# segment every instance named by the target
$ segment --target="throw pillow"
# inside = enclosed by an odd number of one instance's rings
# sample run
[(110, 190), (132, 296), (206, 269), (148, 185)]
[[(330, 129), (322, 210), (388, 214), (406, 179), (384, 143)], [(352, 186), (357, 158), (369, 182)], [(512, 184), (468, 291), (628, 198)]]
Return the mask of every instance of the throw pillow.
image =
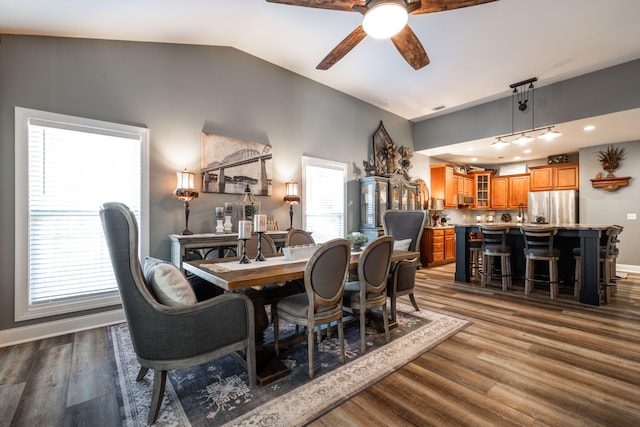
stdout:
[(394, 250), (397, 250), (408, 251), (411, 243), (412, 239), (407, 239), (394, 241)]
[(187, 306), (196, 304), (197, 300), (194, 292), (188, 281), (176, 266), (164, 261), (149, 257), (145, 258), (144, 273), (145, 279), (150, 287), (157, 300), (162, 304), (169, 306)]

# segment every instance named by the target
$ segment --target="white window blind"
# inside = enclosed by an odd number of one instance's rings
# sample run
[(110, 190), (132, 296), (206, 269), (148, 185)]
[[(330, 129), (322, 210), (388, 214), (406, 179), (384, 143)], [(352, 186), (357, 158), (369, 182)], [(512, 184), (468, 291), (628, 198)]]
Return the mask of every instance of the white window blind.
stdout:
[(101, 204), (108, 201), (120, 201), (128, 205), (136, 215), (139, 225), (142, 220), (143, 200), (143, 176), (145, 157), (146, 129), (135, 127), (141, 131), (121, 130), (122, 125), (94, 122), (88, 125), (86, 119), (64, 117), (62, 121), (25, 116), (26, 136), (26, 206), (22, 207), (16, 202), (16, 211), (24, 209), (27, 218), (24, 222), (26, 241), (23, 247), (26, 253), (21, 254), (16, 251), (16, 263), (26, 261), (25, 276), (16, 281), (16, 286), (27, 289), (16, 289), (16, 320), (91, 308), (118, 303), (118, 294), (99, 214)]
[(320, 243), (325, 242), (333, 238), (344, 237), (345, 231), (346, 197), (345, 193), (347, 165), (343, 163), (307, 157), (303, 157), (303, 229), (313, 232), (314, 240)]

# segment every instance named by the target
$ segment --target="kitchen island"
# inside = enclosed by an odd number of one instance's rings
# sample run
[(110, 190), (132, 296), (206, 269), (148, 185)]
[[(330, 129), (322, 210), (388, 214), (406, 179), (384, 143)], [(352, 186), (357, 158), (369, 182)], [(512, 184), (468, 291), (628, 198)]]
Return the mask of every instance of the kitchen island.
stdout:
[[(524, 276), (525, 263), (523, 250), (524, 246), (524, 240), (521, 231), (521, 226), (556, 227), (558, 231), (554, 243), (561, 252), (558, 269), (561, 283), (573, 281), (574, 263), (572, 248), (580, 247), (582, 256), (581, 271), (582, 285), (580, 295), (580, 303), (595, 305), (601, 305), (601, 295), (599, 283), (600, 271), (599, 253), (600, 239), (610, 225), (572, 224), (548, 224), (494, 223), (493, 225), (509, 226), (508, 244), (512, 247), (512, 276), (517, 279)], [(455, 282), (469, 282), (471, 277), (469, 247), (469, 232), (479, 232), (481, 224), (473, 224), (455, 225), (456, 241), (456, 261)]]

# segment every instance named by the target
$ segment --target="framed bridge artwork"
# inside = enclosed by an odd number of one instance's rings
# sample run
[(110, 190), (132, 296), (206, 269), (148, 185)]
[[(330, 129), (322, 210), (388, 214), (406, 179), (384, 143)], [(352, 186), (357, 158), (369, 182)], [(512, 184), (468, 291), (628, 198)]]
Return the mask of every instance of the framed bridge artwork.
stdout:
[(202, 132), (201, 137), (201, 176), (202, 192), (209, 193), (243, 194), (247, 184), (251, 189), (252, 194), (259, 196), (270, 196), (272, 192), (272, 145)]

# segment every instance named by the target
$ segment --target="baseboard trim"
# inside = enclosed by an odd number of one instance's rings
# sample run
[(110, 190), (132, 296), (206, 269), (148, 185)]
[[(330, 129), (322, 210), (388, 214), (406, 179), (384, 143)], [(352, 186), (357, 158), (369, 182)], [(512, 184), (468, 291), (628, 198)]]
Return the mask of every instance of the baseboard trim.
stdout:
[(640, 273), (640, 266), (638, 265), (633, 265), (619, 264), (619, 262), (616, 266), (617, 271), (625, 272), (636, 273)]
[(40, 339), (42, 339), (104, 326), (120, 323), (125, 321), (124, 313), (122, 309), (118, 309), (105, 312), (42, 323), (0, 331), (0, 348)]

